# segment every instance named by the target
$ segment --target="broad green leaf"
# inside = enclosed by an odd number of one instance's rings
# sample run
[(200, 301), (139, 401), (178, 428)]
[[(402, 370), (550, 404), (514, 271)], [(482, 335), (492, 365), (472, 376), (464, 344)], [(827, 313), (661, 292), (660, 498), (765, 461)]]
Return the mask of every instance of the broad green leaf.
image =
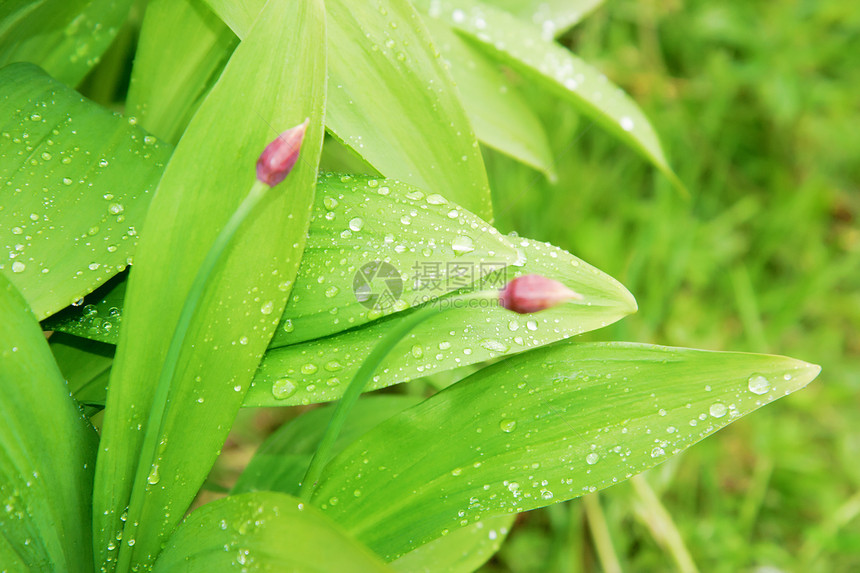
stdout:
[[(468, 305), (451, 309), (417, 326), (409, 336), (396, 346), (381, 367), (368, 389), (381, 388), (430, 374), (484, 361), (506, 354), (513, 354), (605, 326), (636, 310), (635, 301), (628, 291), (614, 279), (558, 248), (548, 244), (520, 239), (517, 244), (521, 252), (520, 266), (512, 266), (487, 276), (482, 283), (484, 289), (499, 288), (520, 274), (540, 274), (560, 281), (585, 297), (583, 301), (564, 305), (533, 315), (517, 315), (498, 306)], [(245, 406), (270, 406), (304, 404), (338, 399), (366, 356), (401, 315), (397, 314), (361, 328), (342, 332), (337, 335), (280, 348), (269, 348), (245, 401)], [(451, 296), (440, 299), (433, 304), (446, 305)]]
[(238, 42), (237, 38), (221, 20), (197, 0), (152, 0), (147, 5), (134, 62), (126, 105), (127, 114), (136, 118), (140, 125), (167, 142), (176, 143), (205, 95), (217, 78)]
[(546, 40), (550, 40), (563, 34), (602, 4), (604, 0), (484, 0), (486, 4), (495, 6), (511, 13), (523, 21), (528, 22), (540, 28), (542, 35)]
[(663, 461), (743, 415), (808, 384), (820, 372), (820, 367), (785, 357), (679, 349), (628, 343), (563, 343), (526, 353), (486, 368), (383, 423), (355, 441), (329, 463), (311, 500), (354, 536), (388, 561), (451, 530), (491, 516), (524, 511), (569, 499), (615, 484)]
[[(482, 276), (517, 261), (517, 250), (491, 226), (437, 194), (427, 195), (411, 186), (391, 180), (327, 174), (320, 177), (306, 246), (298, 275), (280, 325), (271, 343), (273, 347), (289, 345), (349, 329), (469, 285)], [(107, 292), (97, 291), (80, 307), (67, 309), (45, 322), (45, 327), (104, 342), (117, 343), (126, 284), (119, 283)], [(398, 273), (395, 286), (397, 299), (385, 304), (357, 300), (356, 285), (360, 272), (376, 261), (383, 261)], [(372, 283), (374, 287), (384, 287), (384, 283)]]
[[(347, 0), (327, 0), (329, 91), (325, 125), (338, 139), (353, 149), (382, 174), (444, 196), (485, 219), (490, 219), (492, 212), (489, 188), (479, 148), (452, 80), (443, 67), (419, 16), (407, 0), (382, 0), (372, 3)], [(244, 33), (240, 26), (247, 24), (249, 17), (236, 18), (233, 8), (222, 0), (209, 0), (209, 4), (242, 38)]]
[[(107, 386), (110, 368), (113, 360), (114, 346), (56, 332), (50, 338), (50, 349), (71, 393), (79, 403), (86, 405), (103, 405)], [(94, 408), (89, 414), (96, 413)]]
[[(587, 298), (580, 304), (572, 304), (529, 316), (519, 316), (500, 308), (463, 308), (442, 315), (418, 326), (411, 336), (395, 349), (370, 389), (379, 388), (406, 381), (431, 373), (444, 371), (484, 361), (506, 353), (514, 353), (550, 343), (609, 324), (636, 310), (634, 298), (614, 279), (558, 248), (544, 243), (518, 239), (519, 264), (488, 275), (482, 283), (488, 288), (498, 288), (517, 275), (535, 273), (560, 280)], [(400, 315), (377, 321), (360, 328), (339, 332), (333, 336), (276, 347), (282, 341), (291, 342), (286, 335), (300, 331), (289, 317), (289, 305), (278, 332), (266, 354), (251, 389), (245, 399), (245, 406), (274, 406), (304, 404), (338, 399), (367, 354)], [(120, 284), (93, 304), (84, 306), (71, 318), (47, 323), (50, 327), (79, 336), (108, 341), (115, 338), (121, 317), (116, 311), (124, 286)], [(318, 274), (303, 274), (312, 260), (333, 260), (329, 252), (318, 256), (311, 247), (316, 241), (317, 217), (311, 225), (308, 246), (294, 293), (302, 293), (304, 284), (313, 288)], [(316, 201), (326, 202), (329, 179), (321, 178)], [(456, 342), (457, 333), (470, 342), (466, 348)], [(366, 322), (367, 317), (359, 317), (344, 327)], [(297, 309), (308, 303), (299, 298), (292, 302)], [(396, 246), (406, 239), (399, 238), (385, 245)], [(386, 257), (393, 254), (380, 249), (377, 254)], [(475, 245), (484, 240), (484, 236), (476, 235)], [(450, 297), (438, 299), (443, 305)]]
[(647, 158), (678, 186), (679, 182), (669, 166), (654, 130), (635, 102), (621, 90), (609, 82), (604, 75), (555, 42), (545, 40), (538, 30), (503, 11), (473, 0), (415, 0), (414, 4), (431, 16), (447, 22), (485, 51), (523, 75), (525, 79), (569, 102), (599, 125)]
[[(275, 491), (298, 496), (301, 481), (330, 421), (334, 409), (331, 404), (304, 413), (272, 433), (260, 447), (245, 469), (232, 490), (232, 494), (258, 491)], [(380, 423), (421, 401), (418, 396), (396, 395), (362, 397), (352, 410), (332, 450), (333, 455), (338, 453), (360, 436)]]
[(374, 554), (341, 531), (337, 526), (318, 511), (294, 498), (280, 493), (260, 492), (228, 497), (212, 502), (191, 513), (172, 535), (154, 567), (154, 573), (172, 573), (178, 571), (187, 573), (238, 570), (246, 570), (335, 573), (350, 572), (384, 572), (389, 570)]
[[(109, 387), (94, 498), (97, 561), (111, 570), (150, 565), (198, 491), (219, 452), (253, 374), (280, 317), (297, 270), (307, 232), (322, 141), (325, 98), (325, 20), (321, 1), (269, 1), (261, 17), (238, 48), (193, 118), (169, 162), (148, 213), (129, 283), (121, 333)], [(288, 178), (272, 190), (239, 235), (208, 286), (186, 336), (166, 402), (153, 406), (155, 387), (183, 302), (211, 243), (255, 182), (254, 164), (264, 147), (281, 131), (310, 117), (299, 161)], [(146, 434), (162, 445), (156, 453), (141, 452)], [(117, 554), (111, 552), (108, 545), (121, 532), (124, 540)], [(163, 417), (159, 425), (151, 428), (147, 421)], [(120, 519), (128, 505), (127, 521)]]
[[(233, 490), (233, 493), (267, 490), (296, 495), (305, 472), (333, 413), (333, 407), (329, 405), (305, 413), (285, 425), (268, 437), (247, 466)], [(475, 570), (497, 551), (512, 523), (513, 516), (502, 515), (462, 528), (418, 548), (391, 564), (396, 570), (409, 572), (422, 571), (468, 572)], [(333, 456), (373, 427), (421, 401), (417, 396), (395, 395), (366, 396), (356, 403), (332, 450)]]
[(0, 564), (15, 570), (89, 572), (93, 571), (90, 532), (92, 483), (98, 436), (69, 396), (69, 391), (52, 357), (43, 333), (23, 297), (5, 277), (0, 276), (0, 425), (0, 497), (5, 509), (0, 512)]
[[(449, 203), (442, 195), (425, 193), (411, 186), (391, 180), (328, 174), (320, 178), (308, 240), (297, 279), (279, 329), (272, 341), (271, 347), (290, 345), (349, 329), (470, 285), (476, 280), (517, 260), (516, 249), (491, 226), (464, 209)], [(390, 295), (392, 299), (376, 298)]]
[(497, 515), (459, 528), (414, 549), (389, 563), (392, 569), (406, 573), (434, 573), (438, 571), (449, 573), (470, 573), (477, 570), (499, 550), (514, 522), (515, 515)]
[(327, 127), (383, 174), (444, 196), (485, 219), (490, 219), (492, 212), (490, 194), (480, 150), (451, 78), (445, 70), (417, 13), (406, 0), (383, 0), (373, 3), (344, 0), (330, 0), (326, 3), (329, 29), (329, 80), (331, 88), (327, 110)]
[(99, 61), (102, 55), (112, 42), (129, 11), (132, 0), (5, 0), (0, 6), (0, 66), (23, 61), (37, 64), (62, 83), (75, 87)]
[(434, 44), (448, 63), (450, 72), (457, 86), (465, 109), (480, 141), (542, 172), (552, 181), (556, 178), (554, 162), (544, 128), (515, 86), (503, 74), (496, 63), (455, 34), (447, 25), (432, 18), (426, 18), (425, 23), (432, 36)]
[(49, 316), (81, 297), (125, 267), (134, 251), (138, 230), (134, 222), (141, 220), (149, 204), (149, 192), (157, 184), (171, 149), (119, 117), (82, 98), (77, 92), (57, 82), (31, 64), (13, 64), (0, 70), (0, 180), (4, 181), (0, 214), (0, 240), (10, 252), (0, 269), (25, 296), (39, 319)]
[(42, 322), (43, 329), (56, 331), (95, 341), (116, 345), (119, 339), (119, 333), (122, 322), (122, 312), (126, 291), (128, 273), (123, 272), (117, 275), (103, 286), (86, 296), (81, 304), (65, 308)]

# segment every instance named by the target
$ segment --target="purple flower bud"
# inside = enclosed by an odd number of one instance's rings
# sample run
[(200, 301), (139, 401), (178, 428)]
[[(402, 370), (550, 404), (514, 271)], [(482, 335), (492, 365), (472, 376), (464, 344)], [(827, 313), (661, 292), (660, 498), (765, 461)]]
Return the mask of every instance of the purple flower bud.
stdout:
[(558, 281), (541, 276), (532, 274), (518, 277), (509, 282), (499, 293), (499, 303), (506, 309), (522, 314), (532, 313), (547, 309), (566, 301), (583, 299), (582, 295), (573, 291)]
[(256, 171), (258, 180), (272, 187), (281, 182), (290, 172), (297, 161), (304, 136), (309, 122), (309, 118), (302, 123), (282, 133), (268, 145), (260, 156), (256, 164)]

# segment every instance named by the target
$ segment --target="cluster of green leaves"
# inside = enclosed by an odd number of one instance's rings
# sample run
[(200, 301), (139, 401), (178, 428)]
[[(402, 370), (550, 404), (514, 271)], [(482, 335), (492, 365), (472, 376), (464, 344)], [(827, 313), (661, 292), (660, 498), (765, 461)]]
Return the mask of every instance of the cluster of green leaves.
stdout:
[[(752, 410), (808, 384), (819, 367), (785, 357), (710, 352), (623, 343), (572, 343), (564, 339), (605, 326), (636, 310), (634, 299), (616, 280), (561, 249), (542, 242), (502, 235), (490, 225), (493, 202), (479, 142), (553, 178), (557, 172), (546, 131), (517, 86), (516, 76), (572, 106), (675, 180), (650, 123), (631, 99), (550, 37), (577, 22), (576, 13), (551, 4), (541, 27), (534, 27), (532, 10), (512, 14), (505, 3), (382, 0), (374, 5), (336, 0), (243, 2), (152, 0), (145, 7), (123, 119), (73, 90), (119, 32), (130, 2), (12, 2), (0, 9), (0, 171), (3, 175), (0, 234), (10, 258), (0, 266), (2, 421), (0, 555), (11, 567), (70, 571), (248, 567), (335, 570), (473, 570), (497, 550), (516, 513), (563, 501), (617, 483), (662, 461)], [(336, 400), (375, 343), (420, 305), (417, 286), (409, 283), (401, 304), (387, 314), (362, 307), (351, 292), (355, 270), (376, 259), (405, 271), (428, 261), (493, 269), (472, 279), (479, 289), (530, 272), (552, 277), (583, 295), (583, 301), (524, 318), (499, 308), (440, 313), (396, 347), (372, 384), (376, 389), (514, 354), (427, 398), (368, 395), (350, 420), (309, 504), (293, 497), (331, 411), (316, 409), (273, 434), (230, 495), (184, 516), (208, 475), (240, 407), (308, 404)], [(306, 117), (311, 119), (298, 165), (240, 231), (201, 294), (192, 288), (202, 261), (252, 184), (254, 160), (269, 139)], [(176, 358), (168, 353), (187, 298), (200, 298)], [(99, 438), (86, 416), (104, 408)], [(429, 293), (439, 304), (455, 295), (454, 286)], [(62, 333), (45, 342), (38, 322)]]

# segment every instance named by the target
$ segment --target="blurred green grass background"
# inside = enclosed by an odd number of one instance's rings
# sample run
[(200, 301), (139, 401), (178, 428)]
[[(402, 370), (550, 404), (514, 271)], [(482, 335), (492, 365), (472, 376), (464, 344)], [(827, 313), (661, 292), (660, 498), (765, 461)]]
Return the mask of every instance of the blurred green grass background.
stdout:
[[(712, 349), (785, 354), (823, 365), (822, 375), (805, 390), (760, 410), (649, 473), (647, 481), (660, 498), (694, 563), (700, 571), (829, 572), (860, 571), (860, 234), (860, 5), (842, 1), (703, 2), (699, 1), (614, 0), (605, 4), (562, 40), (632, 95), (650, 118), (691, 197), (686, 200), (642, 160), (564, 105), (522, 86), (548, 126), (559, 169), (559, 184), (550, 185), (534, 172), (494, 152), (486, 152), (499, 229), (555, 243), (616, 277), (637, 297), (639, 313), (587, 337), (598, 340), (627, 340)], [(485, 571), (599, 571), (604, 565), (592, 550), (593, 512), (586, 519), (581, 500), (521, 516), (501, 554), (485, 567)], [(619, 565), (626, 571), (670, 571), (679, 568), (648, 510), (629, 482), (600, 493), (600, 505)]]

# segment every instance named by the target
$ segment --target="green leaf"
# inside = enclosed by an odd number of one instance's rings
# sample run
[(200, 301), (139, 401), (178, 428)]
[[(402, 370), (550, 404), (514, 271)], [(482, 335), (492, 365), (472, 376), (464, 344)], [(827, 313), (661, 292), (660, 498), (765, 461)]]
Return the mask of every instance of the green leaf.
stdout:
[[(469, 285), (482, 276), (517, 261), (517, 250), (491, 226), (437, 194), (427, 195), (411, 186), (391, 180), (327, 174), (320, 178), (305, 250), (291, 296), (271, 345), (275, 347), (293, 344), (349, 329)], [(116, 343), (125, 288), (123, 283), (105, 293), (98, 291), (80, 308), (67, 309), (45, 323), (48, 328), (109, 343)], [(357, 276), (363, 267), (376, 261), (384, 261), (399, 272), (398, 299), (390, 304), (378, 304), (368, 307), (358, 301), (355, 291)], [(469, 271), (464, 277), (457, 274), (458, 270)]]
[(238, 41), (230, 29), (212, 12), (195, 0), (152, 0), (147, 5), (134, 62), (126, 105), (127, 113), (137, 119), (139, 125), (166, 141), (176, 143), (208, 90), (217, 79)]
[[(480, 362), (506, 354), (517, 353), (607, 325), (636, 310), (635, 301), (628, 291), (614, 279), (558, 248), (548, 244), (520, 239), (518, 245), (522, 255), (517, 264), (490, 275), (481, 283), (483, 289), (499, 288), (520, 274), (539, 274), (558, 280), (585, 297), (580, 303), (563, 305), (534, 315), (517, 315), (498, 306), (466, 306), (445, 312), (420, 324), (386, 358), (367, 390), (385, 387), (426, 375)], [(304, 404), (338, 399), (369, 352), (404, 313), (399, 313), (361, 328), (342, 332), (337, 335), (280, 348), (269, 348), (245, 401), (245, 406), (270, 406)], [(451, 297), (443, 297), (433, 304), (445, 305)]]
[[(272, 1), (237, 50), (187, 128), (167, 167), (146, 220), (142, 240), (129, 281), (123, 325), (109, 387), (94, 497), (97, 561), (111, 570), (150, 565), (196, 494), (222, 446), (255, 369), (283, 311), (305, 242), (322, 142), (325, 99), (325, 20), (321, 1), (311, 0), (300, 2)], [(188, 331), (166, 403), (153, 404), (155, 388), (184, 300), (210, 246), (255, 182), (254, 165), (263, 148), (282, 130), (300, 123), (306, 116), (311, 119), (298, 162), (288, 178), (270, 192), (250, 224), (243, 228), (208, 286)], [(162, 447), (154, 455), (141, 450), (145, 436), (156, 436)], [(109, 553), (105, 548), (121, 532), (124, 539), (118, 554)], [(162, 419), (155, 428), (147, 424), (150, 419)], [(129, 503), (127, 522), (120, 519)]]
[(599, 125), (649, 160), (679, 187), (683, 188), (669, 166), (653, 127), (633, 100), (617, 87), (610, 83), (603, 74), (577, 57), (557, 43), (545, 40), (539, 31), (501, 10), (470, 0), (415, 0), (415, 5), (433, 17), (441, 19), (472, 40), (485, 51), (523, 75), (525, 79), (569, 102)]
[(86, 294), (126, 266), (137, 241), (135, 222), (140, 221), (149, 204), (149, 193), (159, 179), (171, 149), (119, 117), (84, 99), (73, 90), (60, 84), (31, 64), (13, 64), (0, 70), (0, 178), (3, 182), (3, 208), (0, 212), (0, 241), (10, 249), (10, 261), (0, 264), (0, 269), (25, 296), (38, 318), (45, 318)]
[[(437, 194), (426, 195), (414, 187), (391, 180), (328, 174), (320, 178), (308, 240), (297, 279), (279, 329), (272, 341), (271, 347), (290, 345), (352, 328), (469, 285), (482, 276), (517, 261), (516, 249), (490, 225)], [(382, 295), (387, 287), (397, 300), (367, 298), (359, 302), (360, 288), (372, 288), (370, 296)], [(387, 265), (378, 268), (376, 262), (383, 262)], [(469, 272), (462, 276), (456, 273), (464, 270)]]
[(324, 472), (312, 501), (359, 540), (389, 560), (461, 526), (496, 515), (524, 511), (569, 499), (612, 485), (661, 462), (740, 417), (809, 383), (820, 372), (820, 367), (780, 356), (712, 352), (626, 343), (564, 343), (529, 352), (486, 368), (372, 429), (332, 460)]
[(102, 286), (86, 296), (81, 304), (65, 308), (42, 322), (43, 329), (60, 332), (91, 340), (114, 345), (118, 343), (120, 327), (122, 323), (122, 310), (126, 293), (128, 272), (124, 272), (119, 274)]
[[(276, 491), (293, 495), (298, 494), (301, 481), (333, 414), (333, 405), (328, 405), (304, 413), (297, 418), (282, 426), (265, 440), (246, 467), (232, 490), (232, 494), (257, 491)], [(365, 396), (355, 404), (332, 450), (333, 454), (338, 453), (360, 436), (383, 421), (420, 402), (421, 398), (415, 396), (397, 395)]]
[[(335, 408), (329, 405), (305, 413), (280, 428), (266, 439), (243, 472), (232, 493), (267, 490), (296, 495), (299, 490), (299, 485)], [(466, 572), (475, 570), (497, 551), (513, 521), (513, 516), (503, 515), (464, 527), (420, 547), (391, 564), (399, 571), (424, 571), (431, 563), (433, 571)], [(373, 427), (410, 407), (415, 405), (422, 399), (416, 396), (396, 395), (366, 396), (356, 403), (332, 450), (335, 455)]]
[(542, 172), (553, 182), (556, 178), (555, 165), (544, 128), (524, 98), (513, 84), (498, 68), (497, 64), (452, 32), (447, 25), (431, 18), (426, 18), (425, 23), (433, 38), (434, 43), (448, 64), (450, 72), (457, 86), (465, 109), (480, 141)]
[(98, 62), (115, 37), (129, 11), (132, 0), (6, 0), (0, 7), (0, 67), (10, 63), (23, 61), (37, 64), (62, 83), (72, 86), (77, 85)]
[[(586, 297), (582, 304), (566, 305), (523, 318), (501, 308), (462, 308), (455, 312), (447, 312), (420, 325), (389, 357), (368, 390), (382, 387), (488, 360), (503, 354), (520, 352), (607, 325), (636, 310), (635, 300), (625, 288), (612, 278), (562, 250), (549, 244), (518, 239), (519, 264), (488, 275), (482, 283), (486, 288), (498, 288), (517, 275), (536, 273), (559, 280)], [(290, 308), (299, 309), (310, 302), (301, 298), (301, 293), (318, 289), (324, 293), (330, 286), (315, 282), (322, 273), (305, 273), (306, 269), (319, 265), (318, 261), (332, 261), (340, 264), (331, 251), (322, 248), (336, 239), (317, 233), (322, 220), (318, 217), (311, 224), (307, 248), (292, 299), (252, 386), (245, 399), (244, 406), (275, 406), (305, 404), (338, 399), (366, 356), (393, 323), (404, 317), (400, 313), (359, 328), (338, 332), (332, 337), (310, 340), (288, 338), (293, 333), (303, 334), (297, 319), (288, 319)], [(120, 317), (114, 310), (122, 297), (121, 285), (92, 304), (75, 311), (76, 318), (45, 323), (52, 327), (75, 335), (106, 340), (115, 336)], [(314, 320), (329, 321), (336, 306), (330, 304), (326, 311), (309, 317), (305, 323), (319, 335), (366, 322), (367, 316), (353, 316), (354, 321), (330, 322), (326, 330)], [(367, 260), (396, 256), (388, 249), (392, 245), (411, 244), (396, 234), (397, 240), (365, 243), (371, 254)], [(317, 204), (333, 196), (327, 192), (340, 180), (323, 177), (320, 182)], [(326, 274), (344, 283), (339, 289), (352, 293), (352, 287), (336, 270)], [(466, 348), (452, 341), (452, 332), (459, 333), (472, 343)], [(345, 185), (338, 201), (353, 197)], [(414, 267), (404, 258), (399, 268), (407, 268), (414, 273)], [(486, 235), (476, 235), (475, 245), (486, 239)], [(316, 294), (322, 310), (325, 296)], [(406, 248), (404, 257), (416, 256)], [(109, 324), (111, 328), (104, 337), (104, 327)], [(386, 203), (385, 212), (396, 207)], [(451, 297), (438, 299), (441, 305)], [(313, 245), (320, 245), (322, 250), (316, 251)], [(292, 343), (284, 348), (277, 344)]]
[[(55, 332), (50, 338), (49, 342), (51, 351), (71, 393), (79, 403), (87, 405), (103, 405), (111, 366), (114, 354), (114, 346), (61, 333)], [(89, 410), (89, 415), (102, 408)]]
[[(479, 148), (453, 82), (443, 67), (418, 14), (406, 0), (380, 0), (374, 4), (347, 0), (327, 0), (326, 5), (328, 33), (328, 63), (329, 85), (326, 126), (338, 139), (353, 149), (382, 174), (444, 196), (487, 220), (492, 214), (490, 192)], [(222, 0), (210, 0), (209, 4), (241, 37), (249, 16), (237, 18), (233, 8)]]
[(329, 79), (331, 88), (327, 110), (327, 127), (383, 174), (444, 196), (485, 219), (492, 216), (490, 192), (479, 148), (453, 82), (444, 69), (418, 15), (406, 0), (383, 0), (373, 3), (344, 0), (328, 0), (327, 5), (329, 32)]
[(485, 4), (492, 5), (511, 13), (524, 22), (528, 22), (540, 28), (543, 38), (549, 40), (560, 36), (601, 5), (605, 0), (484, 0)]
[(93, 570), (90, 532), (93, 471), (98, 440), (96, 433), (69, 397), (69, 391), (52, 357), (44, 336), (26, 302), (6, 278), (0, 275), (0, 371), (0, 498), (6, 510), (0, 512), (0, 563), (15, 570), (89, 572)]
[(155, 565), (154, 573), (182, 571), (186, 573), (253, 569), (266, 571), (327, 572), (384, 572), (389, 570), (373, 553), (351, 538), (313, 507), (303, 504), (293, 497), (278, 493), (260, 492), (224, 498), (208, 504), (190, 514), (171, 537)]
[(459, 528), (420, 546), (389, 563), (392, 569), (406, 573), (445, 571), (447, 573), (470, 573), (477, 570), (499, 550), (514, 522), (515, 515), (498, 515)]

